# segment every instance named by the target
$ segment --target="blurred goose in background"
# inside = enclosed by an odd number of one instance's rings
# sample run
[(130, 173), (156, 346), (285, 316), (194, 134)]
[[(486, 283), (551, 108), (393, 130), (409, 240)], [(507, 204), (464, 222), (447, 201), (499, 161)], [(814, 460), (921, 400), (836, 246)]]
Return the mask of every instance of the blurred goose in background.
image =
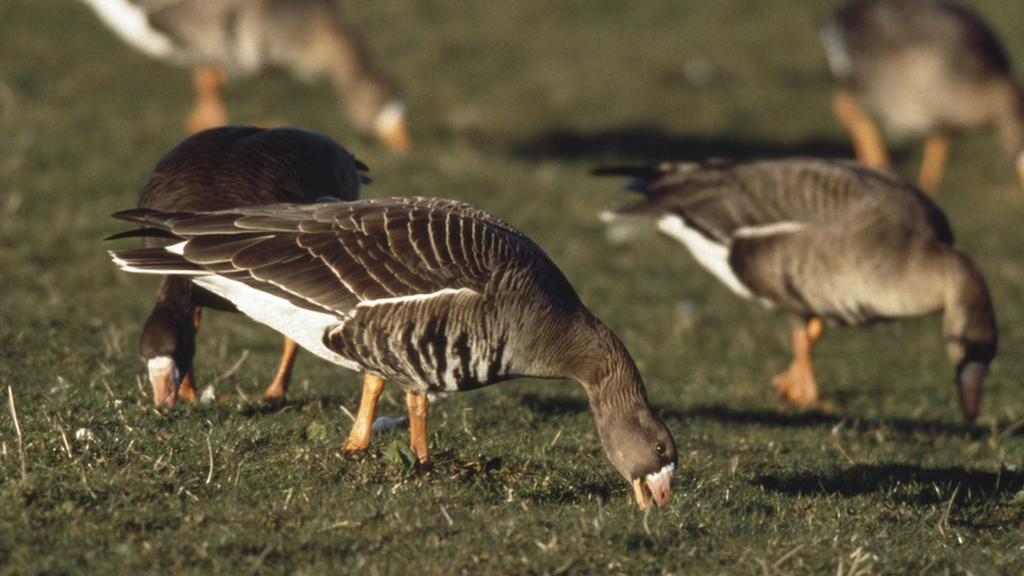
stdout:
[(819, 397), (812, 362), (813, 349), (827, 321), (848, 325), (943, 312), (943, 337), (950, 360), (955, 365), (963, 412), (968, 421), (976, 417), (986, 370), (996, 351), (996, 325), (988, 290), (982, 275), (970, 258), (954, 246), (952, 233), (943, 212), (914, 186), (882, 170), (849, 161), (790, 159), (736, 163), (725, 161), (667, 164), (651, 168), (601, 168), (595, 174), (634, 176), (629, 188), (643, 194), (645, 199), (604, 214), (603, 220), (636, 215), (656, 218), (661, 231), (685, 244), (697, 261), (738, 294), (784, 310), (793, 320), (794, 360), (788, 369), (773, 379), (782, 399), (804, 406), (818, 405)]
[(342, 22), (332, 0), (81, 0), (94, 9), (103, 22), (134, 48), (154, 58), (195, 69), (197, 103), (187, 122), (190, 133), (228, 124), (228, 117), (220, 97), (220, 89), (225, 75), (250, 75), (274, 68), (288, 69), (305, 76), (325, 74), (330, 78), (352, 122), (359, 130), (375, 135), (393, 152), (404, 155), (411, 147), (405, 119), (405, 105), (393, 85), (374, 68), (356, 34)]
[(950, 134), (994, 124), (1005, 153), (1015, 159), (1017, 171), (1024, 183), (1024, 96), (1011, 75), (1009, 59), (995, 35), (977, 15), (959, 6), (925, 0), (862, 0), (845, 5), (823, 24), (820, 33), (832, 72), (843, 85), (834, 102), (835, 114), (852, 136), (857, 159), (872, 166), (887, 167), (890, 162), (877, 128), (864, 110), (881, 117), (893, 132), (928, 135), (918, 181), (921, 188), (931, 194), (940, 182), (949, 147)]
[(394, 381), (407, 392), (412, 450), (423, 465), (429, 463), (426, 428), (428, 392), (470, 390), (517, 377), (572, 378), (584, 384), (607, 457), (633, 487), (639, 506), (667, 502), (677, 459), (672, 435), (650, 407), (639, 371), (619, 339), (585, 307), (559, 269), (536, 244), (502, 220), (466, 204), (434, 198), (393, 198), (313, 205), (286, 204), (229, 210), (210, 214), (165, 213), (139, 209), (114, 214), (115, 218), (138, 223), (144, 228), (125, 234), (177, 239), (179, 243), (167, 247), (114, 251), (114, 260), (128, 272), (186, 275), (199, 285), (233, 302), (242, 312), (282, 332), (312, 352), (339, 365), (380, 377), (367, 379), (357, 419), (344, 449), (359, 450), (368, 446), (373, 412), (385, 378)]
[[(160, 160), (140, 194), (138, 207), (166, 211), (210, 211), (283, 202), (303, 203), (355, 200), (367, 179), (361, 172), (367, 167), (328, 137), (296, 128), (267, 129), (233, 126), (207, 130), (187, 138)], [(196, 348), (195, 342), (202, 306), (236, 312), (234, 305), (180, 276), (164, 276), (153, 310), (143, 327), (140, 345), (153, 389), (155, 405), (166, 404), (173, 407), (178, 397), (194, 401), (196, 392), (192, 364)], [(283, 357), (278, 372), (261, 399), (284, 398), (297, 349), (295, 342), (286, 337)], [(165, 246), (173, 242), (167, 238), (147, 237), (144, 244), (150, 247)]]

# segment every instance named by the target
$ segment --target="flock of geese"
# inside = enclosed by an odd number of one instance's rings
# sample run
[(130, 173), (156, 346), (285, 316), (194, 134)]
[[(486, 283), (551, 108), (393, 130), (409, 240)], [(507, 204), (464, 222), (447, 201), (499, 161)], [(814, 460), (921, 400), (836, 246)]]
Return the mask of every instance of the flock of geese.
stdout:
[[(141, 237), (145, 246), (111, 252), (123, 270), (164, 276), (151, 314), (143, 326), (141, 345), (157, 406), (196, 397), (192, 365), (202, 307), (238, 311), (285, 335), (282, 366), (261, 398), (283, 398), (298, 345), (335, 364), (366, 374), (358, 416), (343, 450), (367, 448), (375, 407), (385, 379), (400, 385), (407, 396), (412, 452), (428, 465), (427, 393), (470, 390), (518, 377), (576, 379), (585, 389), (606, 456), (633, 488), (640, 508), (668, 501), (678, 458), (672, 435), (650, 405), (638, 368), (616, 335), (587, 309), (559, 269), (536, 243), (496, 216), (452, 199), (406, 197), (359, 200), (367, 166), (326, 136), (296, 128), (215, 127), (228, 119), (215, 93), (222, 74), (252, 73), (270, 65), (321, 70), (334, 80), (355, 126), (376, 135), (397, 154), (411, 147), (398, 93), (370, 64), (356, 37), (343, 25), (330, 0), (86, 0), (126, 41), (149, 54), (196, 69), (200, 95), (189, 125), (195, 132), (160, 160), (143, 189), (137, 208), (113, 215), (139, 227), (111, 238)], [(655, 219), (660, 230), (684, 244), (698, 261), (737, 294), (783, 310), (793, 321), (794, 362), (773, 380), (781, 398), (800, 405), (823, 407), (813, 370), (812, 353), (826, 322), (850, 325), (942, 312), (945, 349), (954, 367), (965, 419), (976, 418), (987, 369), (997, 350), (996, 320), (988, 290), (978, 266), (954, 245), (950, 222), (925, 192), (938, 185), (950, 134), (993, 123), (1024, 174), (1024, 101), (995, 35), (975, 16), (961, 8), (927, 0), (860, 0), (841, 8), (820, 29), (830, 64), (842, 85), (834, 108), (853, 136), (858, 162), (807, 158), (738, 162), (715, 160), (595, 169), (595, 174), (627, 176), (642, 199), (602, 214), (605, 220), (640, 216)], [(895, 128), (928, 135), (920, 188), (884, 170), (888, 155), (871, 117), (878, 116)]]

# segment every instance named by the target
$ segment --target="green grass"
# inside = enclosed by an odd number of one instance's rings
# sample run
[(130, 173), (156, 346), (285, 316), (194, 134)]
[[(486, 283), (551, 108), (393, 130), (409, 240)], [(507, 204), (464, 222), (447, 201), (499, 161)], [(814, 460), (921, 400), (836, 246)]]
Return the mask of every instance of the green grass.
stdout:
[[(852, 152), (829, 110), (833, 88), (813, 28), (831, 6), (798, 0), (689, 2), (460, 2), (396, 0), (342, 3), (349, 17), (408, 98), (416, 149), (400, 160), (353, 132), (324, 82), (303, 85), (283, 75), (237, 80), (227, 86), (227, 106), (238, 122), (273, 118), (328, 133), (368, 163), (376, 180), (366, 196), (427, 195), (463, 199), (503, 217), (535, 239), (563, 269), (589, 307), (621, 337), (641, 367), (652, 400), (676, 437), (681, 463), (671, 504), (644, 514), (603, 455), (581, 387), (572, 382), (518, 381), (434, 403), (429, 416), (433, 471), (419, 472), (402, 456), (407, 430), (385, 432), (358, 458), (338, 452), (358, 400), (360, 377), (303, 354), (287, 403), (253, 407), (240, 402), (153, 410), (135, 342), (154, 295), (156, 281), (119, 272), (109, 261), (102, 238), (124, 228), (107, 215), (132, 206), (153, 164), (183, 137), (183, 120), (192, 102), (189, 75), (131, 52), (83, 6), (68, 0), (0, 0), (0, 528), (0, 574), (152, 572), (302, 574), (1007, 574), (1024, 572), (1024, 402), (1022, 398), (1024, 195), (990, 133), (957, 140), (939, 197), (962, 244), (987, 273), (1002, 337), (976, 426), (963, 424), (936, 317), (826, 333), (817, 360), (824, 395), (838, 406), (831, 416), (791, 409), (776, 401), (768, 380), (789, 361), (788, 324), (782, 316), (735, 298), (669, 239), (645, 232), (626, 246), (611, 246), (596, 215), (621, 197), (617, 182), (587, 176), (600, 163), (729, 155), (751, 157), (803, 154), (847, 156)], [(240, 317), (209, 313), (202, 326), (196, 375), (222, 392), (261, 390), (276, 363), (279, 336)], [(1024, 62), (1024, 38), (1010, 26), (1019, 15), (1013, 2), (977, 1), (1017, 62)], [(920, 149), (909, 141), (895, 150), (898, 171), (913, 175)], [(405, 411), (399, 389), (390, 386), (380, 413), (398, 417)]]

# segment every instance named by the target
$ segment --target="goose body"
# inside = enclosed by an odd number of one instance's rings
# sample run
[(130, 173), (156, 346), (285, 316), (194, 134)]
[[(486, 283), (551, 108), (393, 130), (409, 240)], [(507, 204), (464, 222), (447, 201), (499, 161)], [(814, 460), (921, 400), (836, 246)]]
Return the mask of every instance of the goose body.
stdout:
[(342, 22), (332, 0), (81, 0), (93, 8), (103, 22), (134, 48), (154, 58), (196, 70), (198, 102), (188, 124), (193, 132), (229, 123), (219, 96), (221, 76), (246, 76), (277, 68), (291, 70), (305, 76), (324, 74), (330, 78), (354, 125), (362, 131), (376, 135), (393, 151), (404, 154), (410, 146), (405, 120), (405, 105), (392, 84), (372, 65), (357, 35)]
[(817, 404), (818, 394), (811, 363), (811, 352), (825, 321), (849, 325), (943, 312), (943, 335), (948, 355), (956, 368), (964, 415), (972, 420), (977, 414), (983, 380), (996, 348), (995, 318), (986, 284), (971, 259), (954, 246), (950, 226), (940, 209), (912, 185), (884, 171), (853, 162), (812, 159), (789, 159), (736, 163), (725, 161), (667, 164), (651, 168), (599, 168), (598, 174), (634, 176), (631, 189), (641, 192), (645, 199), (605, 214), (606, 219), (629, 215), (644, 215), (657, 219), (659, 228), (684, 243), (704, 265), (740, 295), (780, 308), (794, 320), (794, 364), (774, 380), (782, 398), (804, 405)]
[(1019, 159), (1024, 147), (1024, 96), (1011, 74), (1010, 61), (995, 34), (976, 14), (956, 5), (928, 0), (857, 0), (842, 7), (823, 24), (820, 34), (832, 71), (843, 87), (836, 99), (836, 115), (852, 134), (858, 159), (873, 166), (888, 166), (888, 157), (878, 132), (866, 112), (881, 118), (893, 133), (928, 136), (918, 184), (929, 193), (938, 185), (949, 146), (949, 135), (990, 125), (995, 126), (1006, 154), (1018, 160), (1018, 170), (1024, 179), (1024, 166)]
[[(301, 203), (355, 200), (365, 179), (360, 171), (367, 169), (347, 151), (326, 136), (295, 128), (264, 129), (250, 127), (232, 126), (207, 130), (187, 138), (160, 160), (140, 194), (138, 207), (156, 210), (206, 212), (232, 208), (288, 202)], [(195, 399), (192, 364), (200, 309), (204, 307), (234, 311), (232, 304), (180, 276), (164, 276), (153, 310), (143, 326), (140, 345), (153, 388), (155, 403), (173, 406), (180, 393), (184, 399)], [(278, 373), (264, 395), (265, 399), (285, 396), (296, 350), (294, 343), (286, 340), (285, 351)], [(166, 246), (170, 241), (160, 238), (145, 238), (146, 245), (151, 247)]]
[[(142, 234), (170, 235), (181, 241), (166, 248), (115, 251), (114, 260), (127, 271), (186, 275), (199, 285), (233, 302), (240, 310), (291, 337), (315, 353), (342, 366), (394, 381), (408, 393), (413, 451), (426, 463), (426, 392), (470, 390), (517, 377), (572, 378), (584, 384), (606, 454), (617, 469), (632, 484), (641, 508), (649, 502), (648, 490), (658, 504), (667, 501), (676, 460), (673, 438), (650, 408), (641, 377), (627, 351), (611, 331), (585, 308), (565, 277), (537, 245), (507, 223), (479, 209), (455, 201), (426, 198), (393, 198), (331, 204), (266, 206), (203, 214), (179, 214), (137, 210), (118, 213), (114, 217), (142, 224)], [(356, 426), (370, 421), (378, 389), (368, 381)], [(346, 448), (362, 448), (354, 442), (355, 428)]]

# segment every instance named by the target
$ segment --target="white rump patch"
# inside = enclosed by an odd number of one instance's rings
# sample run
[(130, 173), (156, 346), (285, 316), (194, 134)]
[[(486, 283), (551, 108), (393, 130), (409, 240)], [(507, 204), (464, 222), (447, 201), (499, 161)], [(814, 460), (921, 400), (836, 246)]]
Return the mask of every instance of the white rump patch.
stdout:
[(658, 222), (658, 228), (667, 235), (681, 242), (686, 246), (697, 261), (737, 294), (750, 300), (754, 296), (750, 291), (736, 276), (728, 263), (729, 247), (708, 238), (697, 230), (688, 226), (682, 218), (673, 214), (661, 216)]
[(599, 215), (599, 221), (606, 223), (611, 223), (622, 218), (622, 217), (611, 210), (603, 210)]
[(304, 348), (324, 359), (355, 371), (362, 371), (360, 366), (328, 349), (322, 342), (323, 335), (327, 329), (343, 320), (341, 315), (314, 311), (298, 307), (287, 300), (256, 289), (239, 282), (214, 275), (192, 276), (193, 282), (230, 301), (243, 313), (257, 321), (264, 324), (289, 337)]
[(640, 235), (647, 228), (649, 219), (640, 217), (624, 217), (610, 210), (607, 210), (600, 213), (599, 218), (600, 221), (607, 224), (605, 232), (606, 239), (613, 245), (620, 246), (627, 244)]
[(123, 40), (136, 49), (152, 57), (159, 59), (170, 57), (174, 50), (174, 46), (170, 39), (150, 26), (146, 10), (136, 3), (125, 0), (82, 0), (87, 4), (91, 6), (103, 22), (120, 36)]

